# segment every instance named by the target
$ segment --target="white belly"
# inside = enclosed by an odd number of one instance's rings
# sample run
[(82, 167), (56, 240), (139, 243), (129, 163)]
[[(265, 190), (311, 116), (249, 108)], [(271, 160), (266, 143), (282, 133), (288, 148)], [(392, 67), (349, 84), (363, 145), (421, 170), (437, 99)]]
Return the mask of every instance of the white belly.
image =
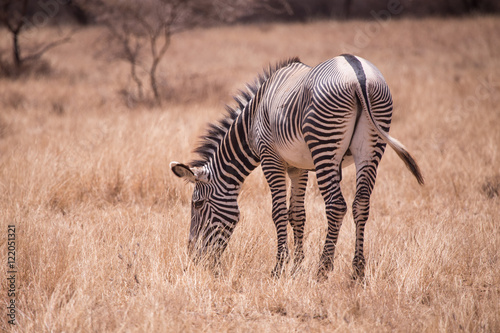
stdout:
[(314, 165), (309, 148), (305, 142), (302, 138), (296, 138), (293, 142), (289, 144), (285, 147), (277, 147), (278, 152), (281, 157), (291, 166), (302, 169), (311, 170), (315, 170)]
[[(291, 166), (302, 169), (309, 170), (315, 170), (315, 168), (310, 151), (305, 141), (301, 138), (298, 138), (286, 147), (277, 147), (278, 152), (281, 157)], [(345, 155), (342, 161), (342, 168), (344, 168), (354, 163), (353, 155)]]

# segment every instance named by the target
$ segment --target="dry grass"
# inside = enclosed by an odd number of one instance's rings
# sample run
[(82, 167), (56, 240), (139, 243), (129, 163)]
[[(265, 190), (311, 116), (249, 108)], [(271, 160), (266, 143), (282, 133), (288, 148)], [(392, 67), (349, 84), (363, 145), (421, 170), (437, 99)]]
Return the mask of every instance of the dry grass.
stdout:
[[(379, 26), (364, 22), (322, 22), (303, 24), (223, 27), (177, 35), (161, 70), (175, 92), (162, 109), (126, 108), (118, 91), (132, 87), (125, 65), (93, 58), (93, 41), (100, 31), (91, 29), (78, 33), (76, 42), (48, 52), (51, 74), (42, 77), (30, 76), (14, 80), (0, 79), (0, 164), (1, 278), (7, 276), (7, 224), (17, 225), (17, 324), (13, 331), (27, 332), (180, 331), (443, 331), (500, 332), (500, 237), (499, 233), (500, 149), (500, 36), (500, 22), (496, 16), (459, 20), (398, 20)], [(421, 189), (392, 150), (387, 152), (381, 164), (367, 230), (367, 285), (353, 284), (350, 279), (354, 240), (353, 216), (348, 212), (339, 239), (335, 269), (326, 283), (315, 283), (314, 275), (326, 229), (324, 209), (313, 178), (307, 196), (306, 257), (302, 272), (294, 278), (271, 279), (276, 238), (270, 214), (270, 193), (259, 169), (247, 179), (240, 200), (242, 219), (223, 258), (222, 273), (217, 277), (191, 263), (186, 254), (189, 214), (190, 187), (169, 173), (170, 160), (187, 161), (207, 121), (218, 118), (231, 94), (256, 75), (265, 64), (296, 54), (311, 65), (351, 49), (379, 66), (392, 89), (396, 107), (391, 133), (415, 153), (428, 183)], [(354, 172), (347, 169), (342, 186), (348, 203), (353, 200)], [(7, 284), (1, 283), (0, 302), (2, 310), (1, 329), (11, 329), (6, 321)], [(359, 31), (372, 31), (372, 37), (359, 43)], [(0, 35), (0, 46), (8, 43), (5, 34)]]

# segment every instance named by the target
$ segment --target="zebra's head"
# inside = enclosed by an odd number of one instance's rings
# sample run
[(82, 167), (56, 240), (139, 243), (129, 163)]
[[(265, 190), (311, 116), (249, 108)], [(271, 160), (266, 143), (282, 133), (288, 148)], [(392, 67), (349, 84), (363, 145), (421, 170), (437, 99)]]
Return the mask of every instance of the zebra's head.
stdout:
[(237, 194), (222, 193), (213, 181), (209, 170), (205, 167), (192, 167), (173, 161), (170, 165), (172, 172), (177, 176), (195, 185), (192, 196), (191, 211), (191, 221), (188, 246), (189, 253), (196, 260), (206, 257), (217, 260), (225, 249), (236, 224), (239, 219), (239, 210), (237, 202)]

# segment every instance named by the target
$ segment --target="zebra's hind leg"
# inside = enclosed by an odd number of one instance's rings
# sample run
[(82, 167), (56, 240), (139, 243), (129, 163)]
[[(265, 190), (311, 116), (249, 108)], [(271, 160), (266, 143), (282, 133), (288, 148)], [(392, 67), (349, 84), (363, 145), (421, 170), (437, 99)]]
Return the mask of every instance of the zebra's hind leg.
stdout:
[(353, 268), (353, 279), (364, 279), (365, 262), (364, 251), (364, 235), (365, 225), (369, 215), (370, 197), (373, 187), (368, 176), (369, 173), (367, 169), (371, 167), (367, 165), (360, 170), (357, 175), (356, 186), (356, 195), (352, 207), (354, 220), (356, 227), (356, 236), (355, 253), (352, 264)]
[(277, 248), (276, 265), (272, 272), (273, 277), (280, 277), (284, 270), (285, 264), (289, 258), (289, 252), (287, 242), (287, 232), (288, 218), (286, 200), (286, 181), (285, 168), (282, 161), (270, 154), (262, 160), (262, 169), (271, 191), (272, 201), (272, 216), (277, 232)]
[[(323, 112), (313, 108), (305, 119), (303, 129), (304, 137), (309, 147), (315, 168), (318, 186), (324, 200), (328, 227), (324, 248), (320, 260), (320, 265), (318, 273), (318, 280), (325, 280), (329, 271), (333, 270), (334, 254), (341, 225), (347, 210), (347, 206), (341, 191), (340, 183), (341, 177), (341, 163), (350, 143), (356, 122), (356, 113), (353, 105), (351, 109), (327, 110)], [(335, 95), (331, 98), (335, 101)]]
[(377, 171), (378, 160), (376, 159), (359, 167), (357, 167), (356, 192), (352, 207), (353, 215), (356, 228), (356, 237), (355, 252), (352, 264), (353, 266), (353, 279), (364, 279), (365, 264), (364, 249), (364, 234), (366, 222), (369, 216), (370, 202), (370, 198), (375, 182)]
[(325, 154), (324, 150), (317, 150), (311, 149), (316, 169), (317, 183), (324, 200), (328, 226), (326, 238), (323, 251), (320, 260), (320, 264), (318, 272), (318, 281), (325, 280), (329, 271), (333, 271), (334, 258), (336, 246), (340, 229), (345, 215), (347, 211), (347, 205), (342, 194), (340, 184), (341, 175), (340, 166), (345, 151), (336, 150), (337, 154), (332, 150)]
[(384, 152), (386, 146), (374, 131), (374, 130), (367, 125), (368, 120), (364, 117), (360, 117), (358, 125), (351, 142), (350, 148), (353, 153), (354, 160), (356, 167), (356, 192), (352, 207), (354, 220), (356, 227), (356, 237), (355, 252), (352, 264), (353, 268), (353, 279), (364, 279), (365, 273), (364, 238), (365, 226), (369, 215), (370, 203), (370, 198), (375, 184), (378, 166)]
[[(340, 177), (339, 173), (330, 172), (326, 181), (321, 181), (318, 176), (318, 183), (325, 199), (325, 205), (328, 224), (328, 228), (323, 252), (320, 258), (320, 265), (318, 273), (318, 279), (323, 280), (327, 278), (327, 273), (333, 269), (334, 258), (335, 250), (341, 225), (344, 217), (347, 211), (347, 206), (340, 189)], [(322, 174), (317, 172), (320, 176)]]
[(297, 272), (304, 258), (303, 245), (304, 226), (305, 224), (306, 214), (304, 205), (304, 201), (308, 177), (308, 171), (302, 169), (290, 168), (287, 170), (291, 181), (291, 193), (289, 201), (288, 219), (293, 229), (294, 239), (294, 264), (292, 270), (292, 274)]

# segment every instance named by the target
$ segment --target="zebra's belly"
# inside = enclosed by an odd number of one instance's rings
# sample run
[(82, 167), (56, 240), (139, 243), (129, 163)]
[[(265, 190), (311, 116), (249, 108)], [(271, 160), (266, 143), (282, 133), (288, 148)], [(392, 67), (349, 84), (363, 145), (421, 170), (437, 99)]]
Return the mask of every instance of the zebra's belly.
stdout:
[(297, 138), (292, 142), (290, 142), (286, 145), (277, 148), (279, 154), (288, 165), (301, 169), (311, 170), (315, 170), (310, 150), (305, 142), (302, 138)]
[[(285, 146), (277, 148), (279, 154), (288, 165), (298, 168), (308, 170), (314, 171), (315, 169), (314, 163), (309, 149), (307, 145), (303, 139), (296, 139)], [(354, 163), (354, 160), (352, 155), (349, 150), (344, 156), (342, 160), (342, 169)]]

